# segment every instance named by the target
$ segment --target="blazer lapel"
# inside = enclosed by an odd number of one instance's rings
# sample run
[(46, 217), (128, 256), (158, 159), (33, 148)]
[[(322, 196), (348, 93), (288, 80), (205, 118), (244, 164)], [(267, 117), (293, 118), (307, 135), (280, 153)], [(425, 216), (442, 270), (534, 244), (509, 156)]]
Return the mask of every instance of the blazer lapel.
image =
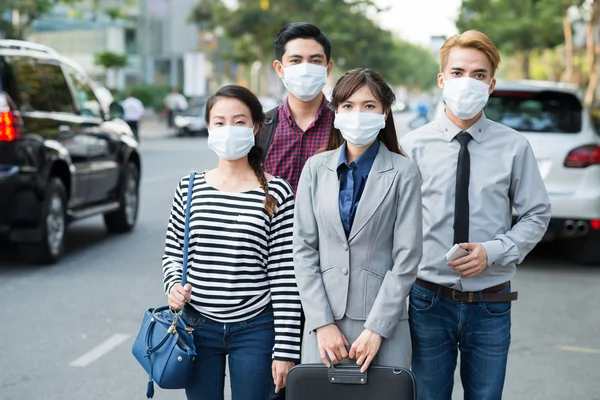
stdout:
[(337, 165), (341, 151), (341, 148), (331, 153), (329, 160), (324, 165), (322, 183), (325, 189), (326, 194), (322, 199), (314, 199), (314, 201), (323, 201), (323, 205), (326, 217), (342, 240), (346, 243), (347, 241), (346, 235), (341, 220), (339, 205), (339, 197), (340, 185), (337, 170)]
[(351, 241), (369, 221), (388, 193), (394, 180), (395, 174), (391, 173), (392, 168), (391, 153), (382, 142), (370, 172), (360, 201), (357, 209), (348, 240)]

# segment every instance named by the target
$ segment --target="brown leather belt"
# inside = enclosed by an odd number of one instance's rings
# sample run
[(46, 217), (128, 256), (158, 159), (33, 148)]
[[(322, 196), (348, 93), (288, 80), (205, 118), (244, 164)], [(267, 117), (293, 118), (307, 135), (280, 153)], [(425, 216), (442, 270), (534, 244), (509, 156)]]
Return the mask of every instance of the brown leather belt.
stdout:
[(420, 286), (429, 290), (437, 292), (441, 287), (441, 294), (446, 297), (449, 297), (456, 301), (470, 303), (482, 301), (483, 302), (508, 302), (517, 300), (518, 296), (518, 292), (500, 293), (499, 292), (509, 287), (510, 283), (508, 282), (485, 289), (479, 292), (464, 292), (419, 279), (417, 279), (415, 283)]

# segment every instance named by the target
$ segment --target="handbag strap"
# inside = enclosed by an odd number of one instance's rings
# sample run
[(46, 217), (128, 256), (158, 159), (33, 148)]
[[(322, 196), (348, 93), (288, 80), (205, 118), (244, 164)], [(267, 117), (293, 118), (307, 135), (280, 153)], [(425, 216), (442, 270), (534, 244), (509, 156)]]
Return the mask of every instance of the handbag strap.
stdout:
[(181, 285), (185, 286), (187, 282), (188, 257), (189, 237), (189, 230), (191, 209), (192, 195), (194, 182), (196, 171), (190, 172), (187, 195), (186, 212), (185, 220), (184, 237), (183, 259), (182, 272), (182, 281)]

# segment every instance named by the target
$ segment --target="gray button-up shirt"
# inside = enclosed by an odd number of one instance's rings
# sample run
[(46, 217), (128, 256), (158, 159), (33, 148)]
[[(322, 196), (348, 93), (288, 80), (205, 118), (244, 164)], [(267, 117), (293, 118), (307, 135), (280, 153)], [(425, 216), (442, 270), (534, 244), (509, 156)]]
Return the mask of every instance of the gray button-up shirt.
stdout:
[[(470, 171), (469, 196), (470, 208), (469, 241), (483, 244), (487, 252), (488, 266), (477, 276), (470, 278), (461, 278), (459, 274), (446, 265), (445, 255), (453, 245), (453, 233), (456, 169), (460, 145), (455, 137), (461, 130), (444, 114), (436, 120), (402, 137), (400, 146), (417, 165), (422, 179), (423, 223), (424, 238), (422, 259), (419, 269), (418, 278), (462, 291), (477, 291), (509, 281), (516, 272), (516, 267), (542, 238), (548, 226), (551, 214), (550, 202), (534, 155), (528, 141), (515, 130), (486, 119), (484, 114), (468, 131), (473, 138), (468, 145), (471, 166)], [(519, 215), (519, 221), (511, 228), (513, 207)]]

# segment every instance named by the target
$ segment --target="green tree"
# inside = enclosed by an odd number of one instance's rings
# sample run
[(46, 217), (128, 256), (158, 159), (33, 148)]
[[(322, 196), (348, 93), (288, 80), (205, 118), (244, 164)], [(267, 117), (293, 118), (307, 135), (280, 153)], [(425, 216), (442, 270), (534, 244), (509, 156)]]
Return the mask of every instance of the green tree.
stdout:
[(106, 51), (107, 52), (103, 52), (95, 54), (95, 64), (104, 68), (105, 70), (105, 85), (107, 85), (107, 79), (109, 71), (113, 71), (115, 79), (117, 75), (119, 70), (127, 66), (128, 62), (128, 56), (114, 53)]
[(296, 0), (276, 1), (254, 0), (238, 0), (237, 8), (229, 8), (220, 0), (202, 0), (192, 13), (190, 19), (202, 29), (211, 29), (222, 27), (227, 38), (233, 42), (233, 51), (224, 55), (238, 63), (248, 65), (257, 60), (267, 64), (274, 59), (274, 40), (277, 34), (285, 24), (295, 21), (309, 21), (320, 27), (332, 42), (334, 63), (345, 70), (357, 67), (369, 67), (377, 70), (392, 84), (412, 84), (423, 81), (417, 77), (423, 74), (422, 65), (412, 69), (406, 67), (414, 64), (411, 55), (417, 54), (420, 60), (426, 64), (424, 70), (430, 70), (435, 64), (435, 59), (427, 51), (416, 46), (396, 39), (391, 32), (380, 28), (374, 21), (367, 17), (368, 13), (383, 11), (376, 7), (372, 0)]
[(456, 25), (460, 31), (476, 29), (486, 33), (498, 47), (508, 54), (522, 54), (522, 70), (524, 78), (530, 78), (530, 60), (531, 52), (538, 49), (552, 48), (563, 42), (564, 38), (563, 21), (566, 10), (575, 1), (559, 0), (463, 0)]

